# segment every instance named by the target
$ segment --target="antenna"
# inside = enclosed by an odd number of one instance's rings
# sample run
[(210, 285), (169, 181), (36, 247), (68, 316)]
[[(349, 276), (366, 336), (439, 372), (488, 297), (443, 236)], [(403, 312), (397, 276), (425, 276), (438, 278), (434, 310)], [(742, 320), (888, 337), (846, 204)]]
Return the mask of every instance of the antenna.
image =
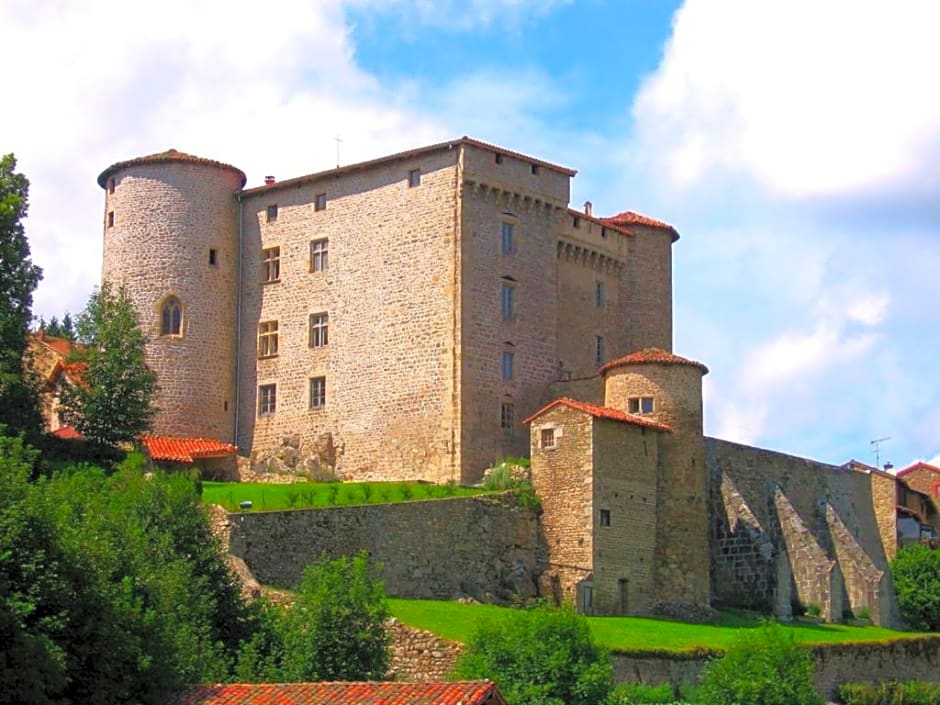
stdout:
[(870, 446), (872, 447), (876, 462), (875, 461), (875, 466), (879, 469), (881, 469), (880, 460), (880, 444), (887, 441), (891, 440), (891, 437), (884, 437), (870, 441)]
[(340, 166), (340, 145), (343, 140), (339, 134), (337, 134), (334, 139), (336, 143), (336, 167), (339, 168)]

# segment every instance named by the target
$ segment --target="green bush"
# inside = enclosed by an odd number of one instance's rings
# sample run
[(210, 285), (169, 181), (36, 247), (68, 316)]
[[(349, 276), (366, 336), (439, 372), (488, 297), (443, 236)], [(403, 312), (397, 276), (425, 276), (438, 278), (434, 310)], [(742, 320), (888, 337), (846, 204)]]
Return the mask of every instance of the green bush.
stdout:
[(632, 683), (618, 685), (610, 694), (607, 701), (607, 705), (674, 705), (678, 702), (673, 687), (668, 683), (655, 685)]
[(920, 631), (937, 631), (940, 627), (940, 552), (919, 544), (903, 547), (891, 562), (890, 567), (901, 615), (910, 628)]
[(814, 687), (814, 661), (809, 651), (797, 645), (792, 635), (775, 623), (766, 623), (755, 629), (743, 630), (722, 658), (712, 663), (705, 669), (697, 696), (702, 705), (819, 705), (824, 701)]
[(497, 622), (485, 620), (479, 625), (458, 660), (455, 672), (456, 677), (468, 679), (488, 678), (496, 682), (510, 705), (596, 705), (604, 701), (612, 687), (612, 670), (607, 652), (593, 642), (587, 620), (569, 608), (553, 608), (542, 605), (535, 608), (515, 610), (509, 618)]
[(844, 684), (839, 687), (839, 699), (845, 705), (934, 705), (940, 702), (940, 684), (925, 682), (888, 682), (875, 684), (863, 683), (856, 683)]

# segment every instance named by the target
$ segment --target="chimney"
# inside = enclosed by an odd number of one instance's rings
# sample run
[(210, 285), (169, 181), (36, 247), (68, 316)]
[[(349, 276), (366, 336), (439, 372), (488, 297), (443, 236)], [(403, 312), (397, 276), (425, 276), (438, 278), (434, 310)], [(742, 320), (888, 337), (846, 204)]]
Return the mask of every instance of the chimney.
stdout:
[(892, 463), (888, 462), (886, 462), (883, 467), (883, 468), (886, 472), (890, 472), (893, 468), (894, 467)]
[(584, 212), (588, 217), (592, 216), (592, 204), (589, 200), (584, 203)]
[(264, 182), (266, 186), (270, 186), (274, 184), (275, 184), (276, 180), (274, 176), (272, 175), (268, 175), (264, 177)]

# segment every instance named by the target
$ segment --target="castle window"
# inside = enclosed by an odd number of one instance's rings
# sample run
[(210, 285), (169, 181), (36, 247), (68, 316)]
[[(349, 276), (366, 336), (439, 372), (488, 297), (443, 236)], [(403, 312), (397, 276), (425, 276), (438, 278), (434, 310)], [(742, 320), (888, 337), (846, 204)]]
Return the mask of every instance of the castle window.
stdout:
[(495, 163), (498, 164), (502, 164), (503, 162), (503, 155), (499, 153), (495, 153)]
[(170, 296), (164, 302), (161, 309), (161, 336), (180, 335), (181, 331), (182, 308), (180, 300), (174, 296)]
[(512, 320), (515, 314), (514, 301), (515, 286), (505, 283), (502, 285), (501, 298), (501, 304), (502, 318), (505, 320)]
[(554, 428), (543, 428), (540, 432), (540, 445), (542, 449), (552, 449), (557, 447), (556, 441), (555, 430)]
[(600, 509), (599, 518), (599, 522), (601, 527), (607, 527), (611, 526), (611, 514), (610, 510)]
[(595, 284), (595, 303), (597, 307), (603, 307), (605, 303), (605, 291), (604, 282), (598, 280)]
[(280, 277), (279, 259), (280, 259), (280, 247), (271, 247), (262, 250), (263, 266), (263, 282), (275, 282), (279, 281)]
[(258, 413), (262, 416), (274, 414), (276, 410), (277, 396), (277, 384), (267, 384), (259, 386), (258, 405)]
[(413, 169), (409, 171), (408, 178), (408, 183), (409, 187), (416, 187), (420, 185), (421, 181), (421, 169)]
[(278, 321), (266, 321), (259, 324), (258, 343), (258, 356), (262, 358), (267, 357), (272, 357), (278, 354)]
[(594, 355), (594, 360), (595, 366), (599, 366), (603, 364), (604, 360), (604, 341), (603, 336), (597, 335), (595, 336)]
[(579, 229), (581, 220), (579, 216), (573, 216), (572, 219), (572, 224), (575, 229)]
[(632, 397), (628, 399), (628, 409), (629, 413), (638, 414), (648, 414), (653, 413), (654, 407), (653, 397)]
[(309, 346), (314, 348), (327, 346), (328, 342), (328, 313), (319, 313), (311, 314), (309, 318)]
[(607, 229), (604, 227), (602, 227), (601, 232), (601, 237), (604, 239), (606, 239), (608, 234)]
[(514, 352), (508, 351), (503, 351), (502, 356), (502, 376), (503, 380), (508, 381), (512, 380), (514, 377)]
[(211, 267), (217, 265), (217, 250), (211, 247), (209, 250), (208, 262)]
[(267, 206), (266, 216), (267, 218), (267, 222), (272, 222), (277, 220), (278, 216), (278, 204), (272, 204)]
[(326, 193), (322, 193), (315, 196), (315, 204), (314, 202), (315, 211), (321, 211), (326, 209), (327, 201), (327, 197)]
[(501, 404), (500, 417), (500, 425), (505, 435), (512, 436), (514, 429), (514, 404), (511, 402), (504, 402)]
[(310, 272), (319, 272), (328, 270), (328, 239), (311, 240), (310, 247), (311, 253)]
[(309, 379), (309, 406), (310, 410), (323, 408), (326, 404), (326, 377), (314, 377)]
[(115, 191), (115, 180), (113, 177), (109, 178), (107, 183), (108, 187), (108, 192), (112, 195)]
[(535, 164), (531, 164), (531, 173), (536, 176), (539, 172), (539, 165)]
[(107, 214), (107, 227), (111, 229), (114, 225), (114, 211), (109, 211)]
[(506, 222), (502, 222), (502, 251), (505, 255), (514, 252), (514, 227), (512, 223)]

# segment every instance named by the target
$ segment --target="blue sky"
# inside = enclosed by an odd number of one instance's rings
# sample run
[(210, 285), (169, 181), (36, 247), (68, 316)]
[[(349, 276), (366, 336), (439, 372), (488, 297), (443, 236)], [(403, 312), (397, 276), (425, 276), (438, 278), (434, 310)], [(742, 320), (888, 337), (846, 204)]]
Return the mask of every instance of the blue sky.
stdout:
[(94, 179), (109, 163), (171, 147), (235, 164), (257, 185), (266, 173), (285, 178), (334, 166), (337, 134), (342, 135), (341, 162), (347, 163), (466, 134), (575, 168), (572, 207), (591, 199), (598, 214), (634, 209), (674, 223), (683, 236), (674, 248), (675, 351), (706, 362), (706, 431), (713, 435), (837, 463), (852, 457), (872, 463), (870, 440), (889, 436), (880, 459), (902, 466), (916, 459), (940, 460), (940, 92), (935, 91), (940, 7), (926, 0), (867, 1), (749, 0), (667, 2), (656, 0), (283, 0), (262, 11), (257, 3), (198, 0), (122, 3), (105, 0), (10, 0), (0, 5), (0, 44), (18, 65), (6, 95), (17, 99), (0, 114), (1, 151), (14, 151), (33, 186), (27, 227), (35, 259), (46, 271), (33, 308), (46, 317), (80, 309), (100, 275), (103, 196)]

